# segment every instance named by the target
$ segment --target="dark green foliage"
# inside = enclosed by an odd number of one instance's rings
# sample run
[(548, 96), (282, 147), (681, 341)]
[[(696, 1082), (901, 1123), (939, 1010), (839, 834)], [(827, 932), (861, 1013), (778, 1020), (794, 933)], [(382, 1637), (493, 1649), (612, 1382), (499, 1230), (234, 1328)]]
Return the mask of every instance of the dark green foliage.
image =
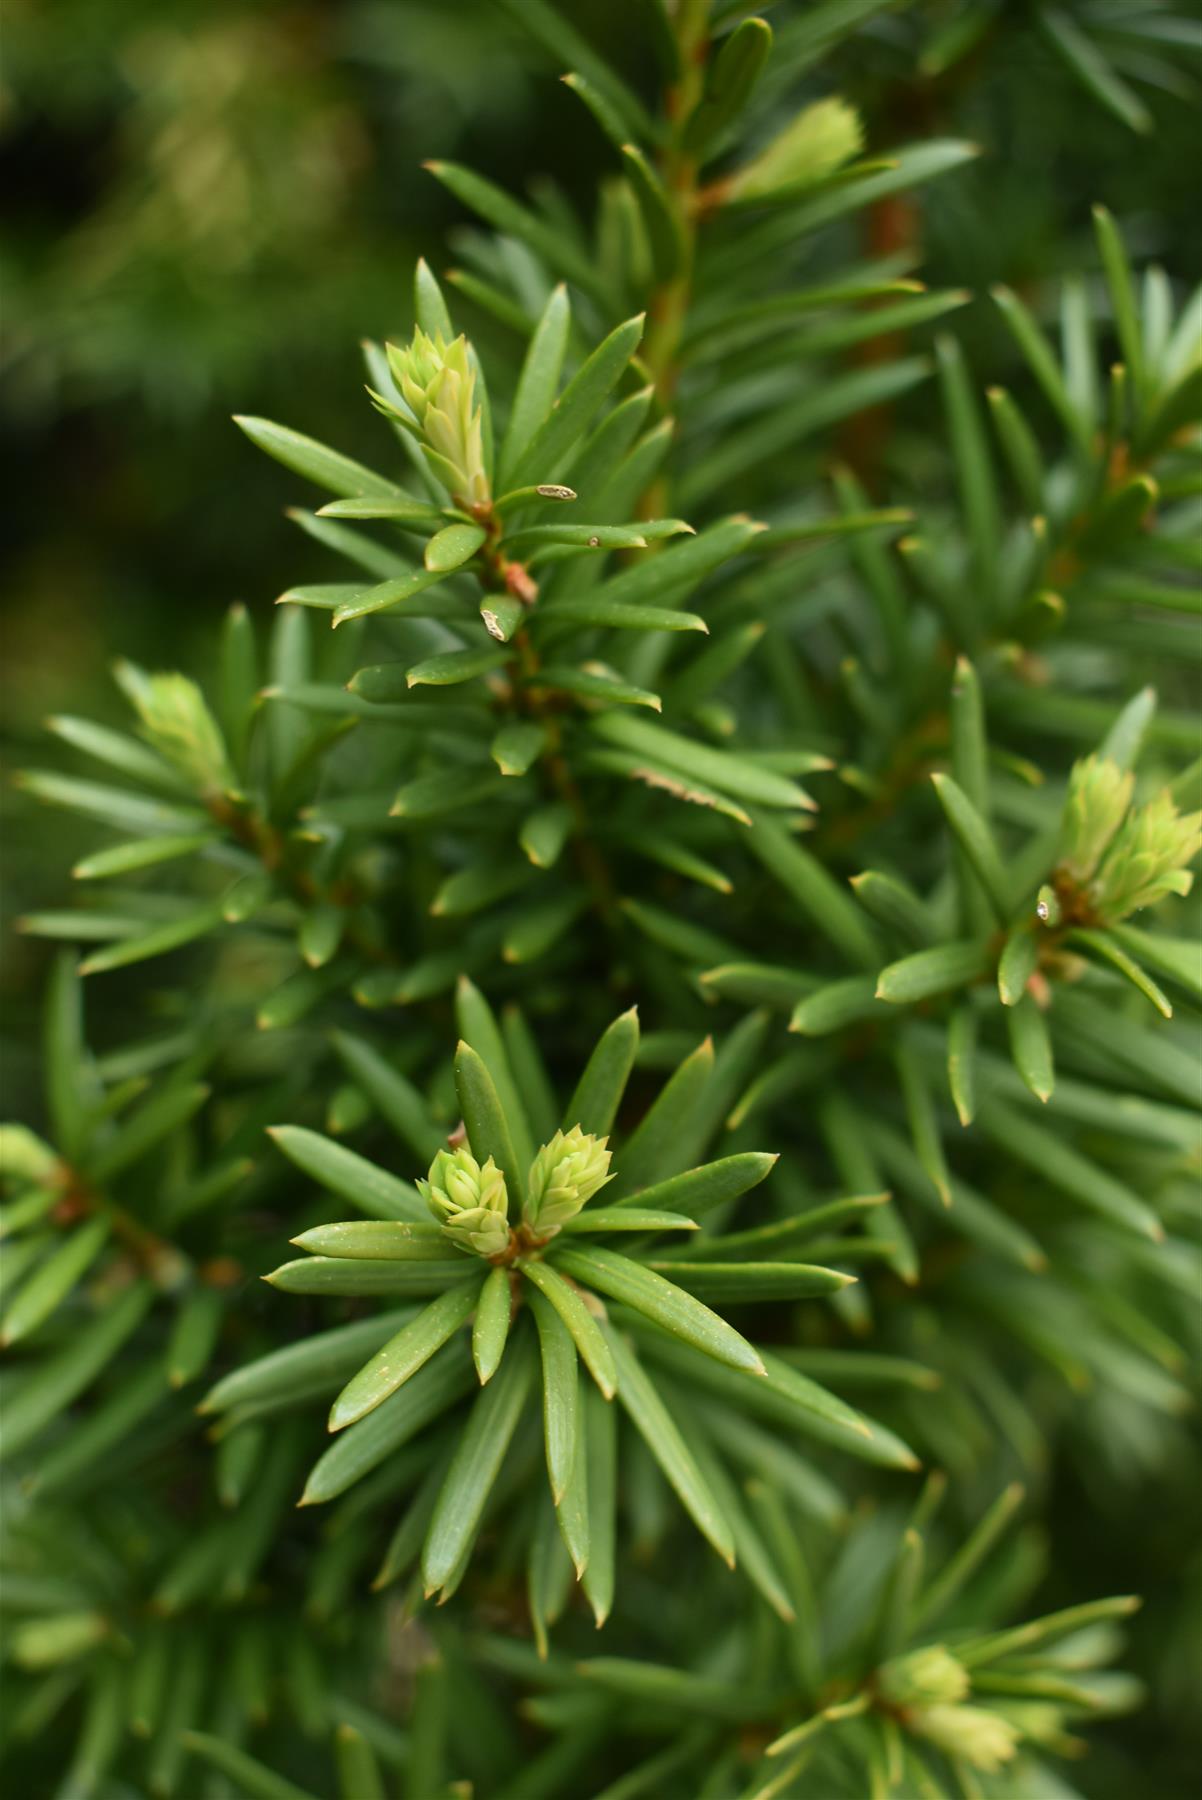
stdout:
[[(1199, 1466), (1184, 1423), (1196, 1353), (1199, 960), (1189, 897), (1202, 808), (1197, 722), (1200, 301), (1156, 267), (1137, 275), (1126, 235), (1099, 206), (1093, 244), (1048, 259), (1086, 271), (980, 298), (915, 282), (924, 196), (963, 181), (978, 147), (953, 129), (897, 140), (898, 92), (998, 91), (1035, 43), (1111, 131), (1146, 133), (1189, 27), (1155, 8), (826, 5), (795, 9), (649, 0), (637, 9), (638, 56), (612, 58), (553, 0), (504, 0), (508, 22), (561, 68), (608, 171), (586, 208), (549, 184), (521, 196), (457, 161), (428, 168), (470, 215), (445, 283), (419, 261), (405, 330), (365, 354), (378, 435), (370, 466), (307, 435), (303, 388), (289, 424), (240, 416), (244, 435), (323, 499), (289, 514), (308, 543), (272, 622), (234, 606), (202, 678), (117, 665), (131, 730), (59, 715), (49, 725), (71, 759), (18, 777), (28, 796), (84, 818), (77, 906), (29, 914), (25, 931), (59, 943), (46, 986), (41, 1113), (3, 1130), (5, 1749), (16, 1789), (82, 1800), (129, 1793), (475, 1800), (879, 1800), (891, 1794), (1001, 1800), (1131, 1791), (1170, 1711), (1178, 1610), (1159, 1594), (1131, 1676), (1112, 1671), (1143, 1575), (1170, 1582), (1146, 1523), (1163, 1492), (1174, 1523)], [(1135, 1713), (1070, 1780), (1077, 1727)]]

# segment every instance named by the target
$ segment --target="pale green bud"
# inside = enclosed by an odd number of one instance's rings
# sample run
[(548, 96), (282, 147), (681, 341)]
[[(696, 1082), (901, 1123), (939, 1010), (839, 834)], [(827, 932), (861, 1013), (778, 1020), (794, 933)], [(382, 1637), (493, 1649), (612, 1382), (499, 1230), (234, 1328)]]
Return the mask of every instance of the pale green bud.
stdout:
[(974, 1706), (958, 1704), (937, 1704), (915, 1710), (907, 1716), (911, 1731), (928, 1739), (949, 1756), (961, 1759), (973, 1768), (985, 1773), (994, 1773), (1015, 1756), (1019, 1732), (1008, 1720), (993, 1712)]
[(468, 1149), (440, 1150), (432, 1161), (428, 1179), (415, 1183), (437, 1221), (452, 1241), (482, 1257), (501, 1255), (509, 1245), (508, 1200), (505, 1178), (490, 1156), (482, 1168)]
[(484, 1208), (463, 1210), (443, 1223), (444, 1234), (460, 1247), (484, 1258), (502, 1256), (509, 1246), (510, 1234), (508, 1222), (505, 1216)]
[(963, 1700), (969, 1691), (969, 1673), (943, 1645), (932, 1645), (920, 1648), (886, 1663), (878, 1672), (877, 1687), (882, 1699), (896, 1707), (924, 1706), (953, 1703)]
[(468, 505), (487, 503), (491, 495), (484, 461), (482, 411), (476, 400), (476, 370), (465, 338), (461, 335), (448, 346), (439, 333), (429, 336), (418, 327), (408, 347), (388, 346), (388, 361), (396, 383), (419, 430), (436, 474), (457, 500)]
[(841, 99), (834, 96), (806, 107), (750, 164), (735, 173), (724, 187), (728, 198), (748, 199), (763, 197), (781, 188), (810, 185), (832, 175), (862, 149), (863, 127), (857, 111)]
[(20, 1122), (0, 1124), (0, 1180), (17, 1182), (25, 1181), (40, 1185), (47, 1185), (52, 1182), (60, 1166), (59, 1158), (54, 1150)]
[(1181, 815), (1167, 791), (1143, 807), (1130, 813), (1115, 837), (1094, 882), (1094, 908), (1105, 922), (1117, 921), (1171, 893), (1183, 896), (1192, 888), (1193, 876), (1186, 866), (1202, 847), (1202, 813)]
[(1060, 866), (1073, 881), (1083, 883), (1091, 878), (1108, 846), (1121, 826), (1130, 804), (1135, 778), (1111, 760), (1092, 755), (1075, 763), (1071, 773), (1062, 824)]
[(575, 1215), (596, 1192), (611, 1179), (609, 1172), (611, 1154), (607, 1147), (608, 1138), (600, 1139), (576, 1126), (566, 1133), (559, 1129), (550, 1141), (539, 1149), (530, 1167), (525, 1213), (527, 1223), (547, 1237), (558, 1231), (564, 1222)]
[(1004, 1706), (1004, 1716), (1022, 1738), (1055, 1751), (1062, 1742), (1067, 1721), (1064, 1707), (1051, 1702), (1036, 1700), (1009, 1699), (998, 1704)]
[(137, 712), (145, 739), (204, 793), (219, 793), (231, 787), (234, 781), (222, 733), (197, 684), (181, 673), (169, 672), (149, 674), (124, 659), (115, 669), (118, 681)]

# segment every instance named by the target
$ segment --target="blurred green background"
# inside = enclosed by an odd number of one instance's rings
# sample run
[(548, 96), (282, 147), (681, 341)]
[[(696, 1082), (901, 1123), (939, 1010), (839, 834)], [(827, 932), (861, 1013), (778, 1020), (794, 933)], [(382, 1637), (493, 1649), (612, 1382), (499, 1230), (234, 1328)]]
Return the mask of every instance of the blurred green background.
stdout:
[[(410, 269), (418, 251), (445, 268), (457, 221), (448, 195), (420, 168), (423, 157), (454, 156), (517, 188), (549, 170), (583, 205), (613, 154), (544, 58), (491, 0), (176, 0), (167, 9), (151, 0), (9, 0), (0, 106), (0, 154), (9, 213), (0, 258), (4, 303), (2, 436), (8, 516), (4, 594), (9, 732), (28, 744), (46, 711), (112, 706), (102, 692), (105, 661), (119, 650), (153, 663), (202, 664), (214, 614), (236, 597), (263, 607), (294, 571), (296, 547), (282, 511), (296, 484), (253, 452), (228, 421), (235, 410), (269, 415), (368, 455), (379, 434), (362, 393), (357, 340), (406, 328)], [(927, 279), (977, 289), (1000, 277), (1023, 287), (1078, 261), (1091, 265), (1088, 203), (1103, 197), (1121, 219), (1137, 255), (1165, 258), (1175, 275), (1193, 275), (1202, 249), (1195, 226), (1198, 129), (1189, 75), (1143, 88), (1159, 130), (1141, 140), (1082, 96), (1008, 0), (982, 50), (942, 80), (916, 72), (916, 48), (958, 0), (926, 0), (885, 13), (839, 61), (814, 71), (814, 93), (840, 89), (865, 107), (872, 151), (909, 138), (954, 132), (979, 140), (986, 154), (975, 170), (924, 195)], [(640, 0), (572, 0), (570, 16), (644, 87), (651, 71), (628, 65)], [(986, 304), (960, 316), (985, 378), (996, 341)], [(803, 0), (785, 0), (769, 13), (785, 22)]]

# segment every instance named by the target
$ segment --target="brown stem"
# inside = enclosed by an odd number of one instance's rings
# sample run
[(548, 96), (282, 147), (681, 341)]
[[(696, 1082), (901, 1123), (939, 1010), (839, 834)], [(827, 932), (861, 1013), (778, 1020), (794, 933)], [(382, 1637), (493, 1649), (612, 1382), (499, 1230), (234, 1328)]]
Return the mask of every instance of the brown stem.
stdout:
[(187, 1259), (169, 1242), (146, 1228), (125, 1209), (91, 1186), (80, 1172), (67, 1163), (61, 1163), (57, 1182), (62, 1191), (53, 1213), (55, 1222), (66, 1227), (83, 1217), (103, 1217), (108, 1220), (114, 1235), (133, 1258), (152, 1279), (167, 1277), (187, 1267)]
[[(662, 406), (671, 406), (679, 375), (679, 350), (692, 296), (697, 236), (698, 200), (698, 170), (695, 158), (683, 151), (681, 130), (702, 94), (709, 47), (707, 0), (683, 0), (675, 22), (682, 70), (680, 77), (665, 93), (665, 110), (673, 132), (659, 159), (659, 173), (676, 208), (680, 232), (681, 264), (676, 273), (652, 292), (648, 305), (648, 329), (642, 353)], [(643, 497), (638, 510), (641, 517), (655, 517), (667, 511), (667, 479), (659, 476)]]

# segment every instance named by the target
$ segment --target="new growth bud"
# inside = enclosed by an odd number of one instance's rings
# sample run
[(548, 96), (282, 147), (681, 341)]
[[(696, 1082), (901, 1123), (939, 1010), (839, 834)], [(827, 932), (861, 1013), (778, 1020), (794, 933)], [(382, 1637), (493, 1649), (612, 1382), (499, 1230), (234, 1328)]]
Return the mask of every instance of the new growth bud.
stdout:
[(609, 1171), (611, 1155), (607, 1147), (608, 1138), (599, 1139), (576, 1126), (566, 1133), (559, 1129), (552, 1139), (538, 1151), (531, 1165), (525, 1209), (526, 1222), (543, 1237), (554, 1235), (565, 1221), (574, 1216), (597, 1191), (611, 1179)]
[(1117, 921), (1171, 893), (1182, 897), (1189, 893), (1194, 879), (1187, 866), (1202, 847), (1202, 813), (1180, 815), (1170, 795), (1165, 791), (1143, 807), (1131, 812), (1114, 838), (1094, 883), (1097, 914), (1106, 922)]
[(466, 505), (488, 504), (490, 491), (483, 450), (482, 409), (476, 402), (476, 371), (466, 338), (461, 335), (448, 345), (439, 333), (429, 335), (418, 327), (408, 347), (388, 346), (389, 367), (418, 430), (433, 470), (455, 499)]
[(1113, 923), (1171, 893), (1188, 895), (1193, 881), (1187, 866), (1202, 846), (1202, 814), (1181, 815), (1167, 791), (1140, 808), (1131, 807), (1134, 778), (1111, 761), (1093, 755), (1076, 764), (1071, 775), (1063, 822), (1060, 871), (1082, 887), (1088, 884), (1089, 909), (1101, 923)]
[(1061, 867), (1072, 880), (1082, 884), (1090, 879), (1127, 813), (1133, 790), (1134, 776), (1111, 760), (1092, 755), (1077, 762), (1071, 773), (1062, 824)]
[(234, 786), (223, 735), (197, 684), (181, 673), (169, 672), (149, 674), (124, 659), (116, 667), (117, 680), (136, 711), (146, 740), (205, 794), (218, 794)]
[(915, 1710), (909, 1717), (910, 1730), (928, 1739), (949, 1756), (960, 1759), (971, 1767), (985, 1773), (995, 1773), (1015, 1755), (1019, 1733), (1008, 1720), (986, 1709), (962, 1704), (937, 1704)]
[(485, 1258), (502, 1254), (509, 1244), (508, 1201), (505, 1179), (490, 1156), (482, 1168), (466, 1146), (450, 1150), (440, 1150), (432, 1162), (427, 1180), (418, 1180), (417, 1187), (447, 1236), (459, 1246)]
[(863, 127), (857, 111), (841, 99), (834, 96), (806, 107), (750, 164), (735, 173), (725, 185), (726, 198), (747, 200), (767, 196), (779, 189), (811, 185), (831, 175), (859, 152), (863, 143)]
[(0, 1123), (0, 1182), (31, 1183), (41, 1186), (52, 1184), (62, 1167), (56, 1152), (22, 1123)]
[(929, 1645), (887, 1662), (878, 1672), (877, 1689), (886, 1703), (896, 1707), (926, 1706), (955, 1703), (964, 1699), (969, 1691), (969, 1675), (960, 1662), (943, 1645)]

